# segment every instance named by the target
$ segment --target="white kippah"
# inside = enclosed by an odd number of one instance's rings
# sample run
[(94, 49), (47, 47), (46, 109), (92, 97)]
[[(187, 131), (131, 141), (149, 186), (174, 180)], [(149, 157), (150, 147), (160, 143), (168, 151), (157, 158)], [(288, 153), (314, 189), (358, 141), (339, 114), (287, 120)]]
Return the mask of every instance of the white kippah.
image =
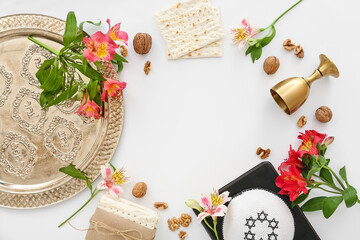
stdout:
[(275, 194), (263, 189), (251, 189), (242, 192), (234, 197), (228, 205), (228, 210), (224, 218), (223, 229), (223, 234), (224, 240), (234, 240), (238, 239), (251, 240), (293, 240), (294, 236), (295, 228), (294, 220), (291, 211), (283, 200)]

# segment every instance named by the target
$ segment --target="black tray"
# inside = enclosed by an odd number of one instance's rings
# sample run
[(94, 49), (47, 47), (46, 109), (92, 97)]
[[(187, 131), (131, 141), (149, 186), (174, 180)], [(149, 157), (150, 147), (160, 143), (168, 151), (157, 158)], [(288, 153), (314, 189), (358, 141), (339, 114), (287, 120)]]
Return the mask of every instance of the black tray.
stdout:
[[(226, 191), (230, 192), (229, 196), (232, 197), (241, 192), (248, 189), (259, 188), (265, 189), (277, 194), (286, 203), (290, 209), (292, 214), (294, 218), (295, 225), (295, 229), (294, 240), (320, 240), (320, 238), (315, 231), (301, 210), (298, 206), (291, 208), (291, 202), (288, 196), (278, 194), (280, 189), (275, 185), (275, 179), (279, 176), (277, 172), (271, 163), (266, 161), (261, 163), (231, 182), (220, 189), (219, 190), (220, 193)], [(219, 218), (218, 221), (217, 230), (220, 240), (224, 240), (222, 230), (223, 218)], [(203, 226), (211, 238), (211, 239), (216, 240), (214, 233), (202, 222)], [(197, 215), (198, 211), (194, 210)], [(226, 240), (232, 240), (231, 238)], [(207, 221), (210, 223), (212, 221)]]

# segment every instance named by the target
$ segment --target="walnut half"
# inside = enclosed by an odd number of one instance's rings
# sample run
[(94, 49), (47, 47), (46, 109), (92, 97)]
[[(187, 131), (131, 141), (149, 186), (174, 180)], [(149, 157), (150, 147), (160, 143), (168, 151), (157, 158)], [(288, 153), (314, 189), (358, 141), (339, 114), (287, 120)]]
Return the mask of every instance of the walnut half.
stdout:
[(267, 150), (260, 148), (262, 147), (259, 147), (256, 152), (256, 154), (260, 156), (261, 159), (265, 159), (266, 158), (270, 155), (271, 151), (270, 149), (265, 149)]
[(164, 210), (168, 208), (168, 204), (164, 202), (155, 202), (154, 205), (154, 207), (160, 210)]
[(168, 219), (168, 226), (170, 230), (174, 232), (174, 231), (179, 229), (180, 228), (180, 224), (178, 219), (175, 217), (171, 218), (173, 219)]
[(296, 48), (295, 42), (294, 44), (291, 39), (286, 39), (283, 43), (284, 49), (288, 51), (290, 51)]
[(182, 213), (180, 218), (179, 219), (180, 224), (184, 227), (188, 227), (192, 221), (192, 220), (191, 216), (185, 213)]

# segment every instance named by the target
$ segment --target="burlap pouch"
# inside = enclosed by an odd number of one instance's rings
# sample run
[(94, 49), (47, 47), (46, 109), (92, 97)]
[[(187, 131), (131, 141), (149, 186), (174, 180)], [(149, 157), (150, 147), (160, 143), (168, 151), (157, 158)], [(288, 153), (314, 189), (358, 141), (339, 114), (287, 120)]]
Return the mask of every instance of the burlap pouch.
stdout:
[(118, 200), (114, 200), (107, 196), (104, 196), (100, 201), (96, 210), (90, 221), (90, 225), (86, 236), (86, 240), (151, 240), (155, 239), (156, 228), (159, 218), (158, 213), (152, 210), (123, 199)]

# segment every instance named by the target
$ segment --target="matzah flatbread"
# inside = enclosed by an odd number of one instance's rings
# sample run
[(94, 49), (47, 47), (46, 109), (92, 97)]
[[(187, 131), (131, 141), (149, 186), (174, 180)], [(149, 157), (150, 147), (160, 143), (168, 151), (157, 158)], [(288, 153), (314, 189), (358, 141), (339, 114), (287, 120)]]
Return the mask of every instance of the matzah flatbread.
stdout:
[(222, 42), (222, 40), (220, 40), (201, 48), (180, 57), (183, 58), (188, 59), (192, 58), (196, 58), (215, 57), (222, 57), (223, 53)]
[(168, 48), (168, 59), (176, 59), (185, 56), (184, 58), (216, 56), (222, 56), (221, 42), (208, 46), (208, 45), (221, 39), (224, 33), (221, 27), (220, 12), (218, 8), (212, 7), (207, 0), (191, 0), (186, 2), (175, 5), (166, 10), (162, 10), (155, 15), (158, 21), (160, 29)]

